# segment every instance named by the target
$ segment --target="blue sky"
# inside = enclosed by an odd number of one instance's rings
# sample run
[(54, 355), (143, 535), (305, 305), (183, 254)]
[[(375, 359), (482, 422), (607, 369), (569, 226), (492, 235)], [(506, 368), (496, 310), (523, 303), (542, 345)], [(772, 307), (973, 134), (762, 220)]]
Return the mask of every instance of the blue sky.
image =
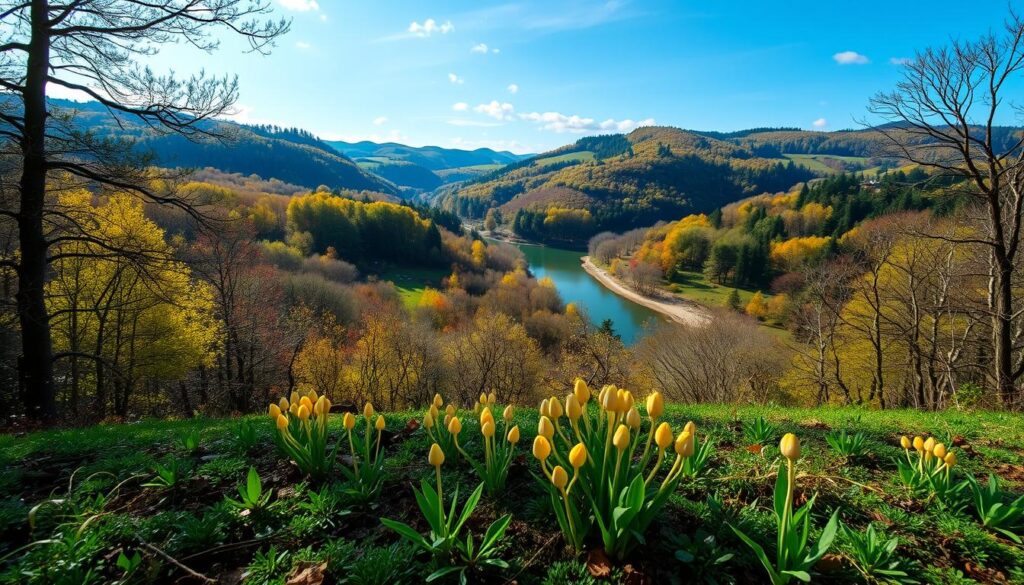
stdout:
[(911, 2), (799, 2), (587, 0), (545, 0), (541, 2), (271, 0), (278, 14), (293, 19), (292, 30), (269, 56), (245, 54), (234, 40), (209, 56), (184, 47), (170, 47), (152, 60), (155, 69), (238, 73), (241, 89), (235, 119), (302, 127), (328, 139), (393, 141), (467, 148), (486, 147), (533, 153), (569, 143), (585, 134), (614, 132), (652, 123), (696, 129), (733, 130), (761, 126), (792, 126), (830, 130), (856, 127), (872, 93), (892, 87), (900, 73), (899, 60), (912, 56), (917, 49), (945, 44), (952, 37), (970, 39), (1000, 24), (1007, 10), (1006, 1), (933, 1), (925, 8)]

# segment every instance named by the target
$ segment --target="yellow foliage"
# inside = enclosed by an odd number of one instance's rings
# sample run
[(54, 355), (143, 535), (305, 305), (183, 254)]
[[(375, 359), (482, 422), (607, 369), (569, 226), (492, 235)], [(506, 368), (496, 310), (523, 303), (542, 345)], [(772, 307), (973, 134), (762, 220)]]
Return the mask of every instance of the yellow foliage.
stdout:
[(771, 243), (770, 257), (772, 261), (784, 269), (793, 269), (822, 250), (828, 245), (830, 238), (822, 236), (795, 237), (784, 241)]

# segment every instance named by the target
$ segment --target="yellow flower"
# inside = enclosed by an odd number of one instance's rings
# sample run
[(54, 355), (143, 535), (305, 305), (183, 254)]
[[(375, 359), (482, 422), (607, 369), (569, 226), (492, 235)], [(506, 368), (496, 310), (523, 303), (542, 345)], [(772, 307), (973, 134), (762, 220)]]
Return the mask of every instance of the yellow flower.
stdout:
[(564, 489), (564, 488), (568, 482), (568, 476), (566, 470), (559, 465), (554, 468), (552, 472), (552, 483), (560, 490)]
[(511, 422), (513, 418), (514, 414), (514, 410), (512, 405), (507, 405), (503, 411), (503, 419), (507, 422)]
[(800, 442), (796, 435), (792, 433), (788, 433), (780, 440), (780, 451), (782, 455), (791, 461), (795, 461), (799, 459), (801, 452)]
[(694, 451), (694, 436), (684, 429), (677, 437), (674, 444), (674, 449), (677, 454), (682, 457), (689, 457), (693, 455)]
[(926, 453), (931, 453), (936, 445), (936, 441), (933, 437), (929, 437), (923, 444), (923, 448)]
[(485, 393), (481, 393), (479, 399), (479, 403), (482, 404), (486, 404), (487, 402), (487, 396)]
[(551, 446), (548, 440), (543, 435), (539, 435), (535, 437), (532, 450), (534, 457), (543, 462), (547, 459), (551, 451)]
[(635, 398), (631, 392), (627, 390), (622, 390), (622, 397), (620, 400), (624, 403), (620, 405), (620, 411), (625, 412), (634, 407), (635, 403)]
[(657, 428), (655, 432), (655, 442), (660, 449), (666, 449), (673, 441), (673, 435), (671, 427), (668, 422), (662, 422)]
[(613, 412), (617, 411), (618, 407), (617, 393), (614, 387), (607, 387), (602, 390), (601, 407), (608, 412)]
[(281, 411), (280, 407), (276, 404), (271, 403), (269, 407), (269, 416), (273, 419), (277, 420), (277, 417), (281, 415)]
[(445, 410), (446, 414), (452, 416), (456, 415), (456, 409), (454, 405), (452, 404), (448, 404)]
[(355, 417), (352, 413), (346, 412), (343, 417), (343, 425), (347, 431), (351, 431), (354, 427), (356, 422)]
[(482, 425), (481, 429), (481, 433), (484, 437), (489, 438), (493, 437), (495, 433), (495, 424), (492, 420), (488, 420)]
[(374, 408), (371, 402), (368, 401), (364, 406), (363, 413), (364, 417), (368, 419), (372, 417), (374, 413)]
[(616, 412), (624, 412), (628, 411), (631, 406), (630, 401), (630, 397), (627, 390), (619, 389), (616, 392)]
[(587, 451), (585, 445), (581, 442), (575, 445), (571, 450), (569, 454), (569, 461), (573, 468), (578, 469), (586, 462), (587, 456)]
[(549, 399), (546, 398), (541, 401), (539, 408), (539, 413), (543, 416), (548, 416), (549, 412), (548, 407)]
[(628, 412), (626, 416), (626, 422), (629, 427), (635, 429), (640, 427), (642, 423), (641, 417), (639, 413), (635, 408), (631, 408)]
[(951, 468), (957, 464), (957, 457), (955, 451), (951, 451), (946, 454), (944, 461), (946, 466)]
[(492, 391), (488, 396), (487, 399), (487, 403), (490, 405), (494, 405), (496, 402), (496, 393)]
[(487, 422), (494, 422), (494, 418), (489, 407), (484, 407), (481, 412), (479, 418), (481, 426), (482, 425)]
[(613, 444), (620, 452), (625, 450), (628, 446), (630, 441), (630, 436), (628, 427), (626, 425), (620, 424), (615, 431), (613, 438)]
[(438, 419), (439, 415), (439, 411), (437, 406), (432, 404), (429, 408), (428, 412), (434, 419)]
[(649, 395), (646, 400), (646, 408), (648, 415), (653, 420), (659, 418), (663, 412), (664, 408), (664, 402), (661, 393), (656, 391)]
[(576, 394), (569, 394), (566, 398), (566, 414), (570, 421), (575, 423), (582, 415), (582, 408), (579, 401), (575, 395)]
[(289, 402), (292, 404), (296, 404), (299, 402), (300, 398), (298, 392), (293, 391), (290, 395)]
[(923, 451), (924, 447), (924, 440), (919, 436), (915, 436), (912, 442), (913, 448), (919, 452)]
[(692, 437), (696, 437), (696, 424), (692, 421), (688, 421), (684, 427), (683, 430), (690, 433)]
[(295, 402), (292, 402), (289, 408), (289, 413), (294, 416), (297, 416), (299, 408), (299, 404)]
[(429, 429), (433, 428), (434, 424), (434, 418), (429, 411), (425, 416), (423, 422), (424, 426)]
[(946, 447), (943, 443), (936, 443), (932, 451), (934, 456), (940, 459), (944, 459), (948, 451)]
[(903, 449), (908, 450), (909, 450), (912, 445), (912, 442), (909, 437), (905, 436), (901, 436), (900, 441), (900, 443)]
[(378, 431), (383, 431), (386, 425), (384, 417), (380, 415), (378, 415), (375, 421), (375, 429)]
[(287, 416), (283, 414), (279, 414), (276, 420), (276, 425), (279, 430), (284, 431), (287, 429), (289, 423)]
[(520, 440), (520, 432), (518, 426), (513, 426), (508, 433), (507, 438), (508, 442), (515, 444)]
[(305, 404), (301, 404), (298, 410), (297, 416), (300, 421), (306, 421), (310, 415), (310, 411)]
[(546, 416), (541, 416), (538, 425), (538, 434), (544, 437), (550, 441), (553, 438), (555, 431), (554, 427), (550, 419)]
[(548, 415), (552, 420), (556, 420), (561, 417), (564, 412), (562, 405), (557, 397), (551, 397), (548, 402)]
[(577, 400), (581, 406), (585, 405), (589, 400), (591, 396), (591, 392), (585, 381), (577, 377), (574, 383), (573, 393)]
[(448, 431), (453, 435), (457, 435), (461, 432), (462, 428), (461, 422), (458, 417), (452, 417), (448, 425)]
[(328, 403), (326, 397), (322, 396), (315, 401), (313, 411), (317, 416), (321, 416), (325, 414), (326, 410), (325, 409)]
[(436, 409), (440, 408), (443, 404), (443, 400), (440, 394), (436, 392), (433, 398), (432, 406)]
[(431, 465), (435, 467), (440, 467), (443, 463), (445, 459), (445, 456), (443, 451), (437, 443), (433, 443), (429, 451), (428, 460)]
[(289, 410), (290, 404), (286, 397), (282, 397), (279, 401), (278, 405), (280, 410), (283, 412), (287, 412)]

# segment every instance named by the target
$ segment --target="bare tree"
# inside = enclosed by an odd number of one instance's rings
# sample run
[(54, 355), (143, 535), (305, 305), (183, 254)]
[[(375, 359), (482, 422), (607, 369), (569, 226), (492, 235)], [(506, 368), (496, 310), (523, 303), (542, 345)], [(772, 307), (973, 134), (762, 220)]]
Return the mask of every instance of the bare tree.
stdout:
[[(150, 156), (140, 155), (124, 142), (99, 139), (77, 129), (70, 121), (52, 111), (46, 98), (48, 84), (85, 93), (108, 109), (118, 120), (135, 119), (157, 131), (178, 133), (190, 137), (214, 135), (216, 131), (210, 120), (226, 112), (238, 97), (236, 78), (214, 78), (201, 73), (186, 79), (157, 75), (139, 62), (169, 43), (184, 43), (208, 52), (216, 49), (224, 32), (243, 37), (253, 51), (266, 52), (290, 24), (285, 21), (261, 20), (271, 10), (266, 0), (0, 0), (0, 90), (15, 99), (5, 99), (0, 107), (0, 134), (4, 150), (15, 155), (20, 164), (19, 196), (16, 208), (2, 208), (0, 213), (17, 223), (19, 255), (1, 260), (0, 268), (14, 269), (19, 279), (16, 300), (21, 336), (19, 380), (29, 416), (52, 419), (56, 415), (51, 336), (44, 293), (52, 242), (47, 227), (62, 211), (47, 203), (47, 179), (51, 173), (63, 173), (84, 182), (135, 193), (150, 201), (195, 211), (188, 201), (151, 187)], [(102, 239), (84, 229), (77, 234), (60, 236), (103, 245)]]
[(888, 140), (892, 154), (960, 180), (958, 190), (974, 202), (981, 213), (984, 229), (980, 234), (955, 238), (957, 242), (978, 244), (987, 248), (992, 264), (989, 293), (992, 328), (992, 381), (1004, 406), (1022, 407), (1021, 391), (1014, 386), (1024, 371), (1024, 363), (1015, 357), (1015, 321), (1019, 318), (1013, 285), (1021, 235), (1021, 215), (1024, 202), (1024, 137), (1018, 132), (1007, 139), (996, 125), (1009, 109), (1020, 113), (1019, 106), (1006, 101), (1006, 93), (1024, 70), (1024, 21), (1012, 11), (1002, 30), (969, 42), (955, 41), (948, 47), (925, 50), (904, 66), (903, 78), (891, 92), (878, 94), (870, 101), (870, 112), (896, 124), (878, 129)]

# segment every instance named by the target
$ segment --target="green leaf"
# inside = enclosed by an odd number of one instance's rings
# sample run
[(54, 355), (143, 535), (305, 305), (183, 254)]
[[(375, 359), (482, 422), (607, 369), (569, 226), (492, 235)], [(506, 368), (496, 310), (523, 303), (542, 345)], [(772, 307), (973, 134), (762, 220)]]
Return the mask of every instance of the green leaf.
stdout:
[(434, 548), (421, 534), (411, 527), (403, 523), (385, 518), (381, 518), (381, 523), (385, 526), (398, 533), (399, 535), (427, 551), (432, 551)]
[(776, 582), (778, 575), (762, 547), (737, 528), (727, 523), (727, 524), (733, 531), (755, 554), (769, 574), (773, 582)]
[(262, 492), (262, 486), (260, 477), (254, 466), (250, 466), (247, 479), (247, 489), (250, 499), (257, 500)]

